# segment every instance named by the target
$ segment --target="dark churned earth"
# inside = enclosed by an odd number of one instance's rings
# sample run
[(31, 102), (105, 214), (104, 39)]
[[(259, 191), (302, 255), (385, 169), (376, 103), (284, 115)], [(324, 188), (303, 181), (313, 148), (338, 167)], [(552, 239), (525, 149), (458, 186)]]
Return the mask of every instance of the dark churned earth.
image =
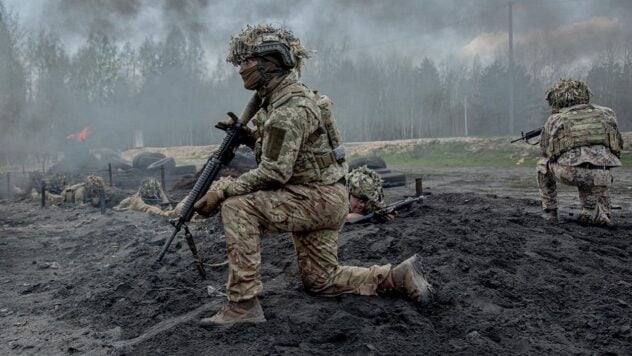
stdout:
[[(609, 354), (628, 355), (632, 353), (632, 223), (629, 205), (632, 197), (630, 173), (618, 181), (613, 202), (614, 228), (584, 227), (573, 221), (579, 212), (575, 195), (569, 188), (561, 192), (561, 223), (552, 225), (541, 220), (532, 169), (505, 170), (502, 174), (480, 170), (443, 170), (423, 171), (426, 202), (400, 214), (396, 220), (387, 223), (345, 227), (341, 233), (339, 255), (341, 263), (361, 266), (398, 262), (417, 252), (422, 257), (430, 279), (437, 292), (435, 303), (425, 308), (400, 299), (347, 295), (331, 298), (306, 295), (301, 286), (291, 239), (287, 234), (262, 238), (264, 291), (261, 300), (268, 322), (207, 331), (196, 326), (199, 316), (209, 316), (224, 303), (223, 291), (227, 272), (222, 231), (217, 217), (191, 225), (198, 247), (207, 264), (208, 279), (202, 282), (191, 263), (190, 253), (180, 235), (161, 264), (153, 261), (172, 229), (164, 219), (133, 212), (116, 212), (70, 206), (39, 208), (34, 201), (0, 202), (0, 354), (175, 355), (328, 354), (464, 354)], [(393, 201), (413, 192), (412, 186), (388, 189), (387, 200)], [(210, 296), (208, 286), (217, 289)]]

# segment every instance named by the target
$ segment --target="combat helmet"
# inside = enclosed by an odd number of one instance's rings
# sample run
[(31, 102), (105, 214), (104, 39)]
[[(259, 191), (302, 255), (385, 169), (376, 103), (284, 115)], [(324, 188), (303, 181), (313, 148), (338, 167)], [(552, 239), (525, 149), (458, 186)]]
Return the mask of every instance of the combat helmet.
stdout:
[(309, 52), (301, 45), (300, 41), (291, 31), (284, 29), (275, 27), (269, 24), (260, 24), (255, 26), (248, 25), (239, 35), (232, 36), (229, 46), (229, 51), (226, 61), (236, 66), (243, 61), (252, 57), (262, 57), (272, 55), (277, 55), (280, 59), (283, 66), (289, 69), (295, 68), (299, 73), (303, 59), (309, 58)]
[(379, 174), (366, 166), (362, 166), (352, 170), (347, 177), (347, 187), (350, 194), (356, 198), (363, 199), (368, 201), (368, 207), (369, 211), (376, 211), (384, 206), (383, 197), (384, 199), (382, 186), (383, 181)]
[(139, 194), (145, 203), (150, 204), (157, 204), (162, 202), (162, 198), (164, 194), (161, 187), (160, 183), (156, 179), (152, 178), (145, 178), (142, 182), (139, 190)]
[(86, 177), (84, 185), (88, 198), (93, 199), (97, 199), (105, 194), (105, 186), (103, 178), (96, 176), (91, 175)]
[(554, 109), (558, 110), (563, 108), (581, 104), (588, 104), (592, 93), (585, 82), (579, 80), (565, 79), (554, 84), (552, 88), (548, 89), (545, 94), (545, 97), (550, 106)]

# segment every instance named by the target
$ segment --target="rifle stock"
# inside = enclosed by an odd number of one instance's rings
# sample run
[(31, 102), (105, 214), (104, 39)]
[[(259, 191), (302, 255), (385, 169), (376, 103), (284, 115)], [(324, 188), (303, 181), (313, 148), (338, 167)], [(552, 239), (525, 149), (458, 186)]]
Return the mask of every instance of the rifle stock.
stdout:
[(424, 199), (422, 195), (417, 197), (408, 197), (405, 199), (397, 201), (377, 211), (347, 221), (346, 224), (355, 224), (367, 222), (371, 221), (378, 216), (382, 216), (390, 214), (396, 211), (407, 207)]
[(195, 245), (186, 225), (194, 215), (194, 204), (205, 195), (212, 183), (217, 177), (222, 165), (228, 164), (234, 156), (235, 150), (239, 147), (244, 128), (259, 109), (261, 102), (259, 96), (255, 93), (248, 103), (240, 117), (232, 126), (226, 129), (226, 135), (219, 148), (210, 156), (205, 165), (202, 172), (191, 191), (188, 195), (178, 217), (168, 221), (173, 225), (174, 230), (169, 239), (167, 239), (156, 261), (161, 261), (178, 232), (184, 227), (187, 234), (187, 243), (192, 252), (196, 266), (202, 278), (205, 278), (205, 271), (201, 260), (198, 255)]

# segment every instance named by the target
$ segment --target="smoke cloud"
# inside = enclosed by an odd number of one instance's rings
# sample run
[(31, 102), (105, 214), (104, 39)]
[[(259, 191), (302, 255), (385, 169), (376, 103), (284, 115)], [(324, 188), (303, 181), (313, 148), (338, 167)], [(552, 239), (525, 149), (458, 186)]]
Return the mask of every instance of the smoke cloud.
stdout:
[[(75, 49), (94, 31), (105, 33), (119, 41), (139, 45), (146, 37), (163, 38), (174, 26), (198, 35), (211, 62), (224, 54), (230, 35), (238, 32), (248, 23), (268, 22), (290, 28), (302, 38), (306, 46), (322, 51), (334, 46), (344, 49), (349, 57), (383, 57), (394, 56), (410, 58), (419, 63), (424, 56), (439, 60), (455, 55), (461, 57), (483, 56), (505, 49), (508, 18), (508, 6), (506, 0), (484, 0), (463, 2), (458, 0), (434, 1), (407, 1), (387, 2), (375, 0), (317, 1), (266, 0), (254, 2), (243, 0), (213, 2), (206, 0), (181, 1), (177, 0), (37, 0), (25, 2), (20, 0), (6, 0), (7, 6), (19, 13), (24, 23), (33, 29), (47, 28), (59, 32), (68, 48)], [(632, 2), (621, 0), (579, 0), (575, 1), (555, 0), (514, 1), (514, 28), (517, 51), (527, 52), (533, 48), (554, 52), (553, 57), (570, 53), (574, 56), (591, 56), (602, 48), (592, 46), (596, 42), (604, 42), (613, 37), (632, 37), (632, 27), (627, 20), (632, 14)], [(559, 49), (560, 40), (564, 42), (565, 51)]]

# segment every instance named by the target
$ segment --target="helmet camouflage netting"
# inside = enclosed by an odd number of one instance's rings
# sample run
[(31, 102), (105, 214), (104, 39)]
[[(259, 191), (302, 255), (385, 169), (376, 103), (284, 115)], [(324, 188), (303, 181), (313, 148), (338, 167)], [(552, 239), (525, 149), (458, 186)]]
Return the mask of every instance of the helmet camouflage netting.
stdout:
[(352, 170), (347, 177), (347, 187), (351, 195), (360, 199), (364, 199), (368, 201), (368, 211), (374, 211), (380, 209), (384, 206), (383, 197), (384, 199), (382, 186), (383, 181), (379, 174), (366, 166), (362, 166)]
[(302, 60), (310, 57), (309, 52), (301, 45), (300, 41), (291, 31), (273, 26), (268, 24), (260, 24), (255, 26), (248, 25), (239, 35), (232, 36), (229, 46), (229, 52), (226, 61), (234, 65), (236, 65), (248, 58), (253, 57), (260, 57), (272, 54), (278, 54), (286, 67), (291, 68), (296, 68), (299, 73), (302, 64)]
[(147, 203), (158, 203), (162, 202), (163, 198), (163, 194), (162, 189), (160, 183), (156, 179), (152, 178), (145, 178), (142, 182), (139, 190), (139, 194), (143, 200)]
[(591, 92), (586, 83), (579, 80), (567, 79), (569, 80), (561, 80), (555, 84), (545, 93), (545, 97), (550, 106), (554, 109), (559, 109), (581, 104), (588, 104), (591, 96)]
[(105, 193), (105, 186), (103, 178), (96, 176), (87, 176), (85, 182), (85, 187), (87, 194), (87, 196), (91, 198), (95, 197), (99, 197)]

